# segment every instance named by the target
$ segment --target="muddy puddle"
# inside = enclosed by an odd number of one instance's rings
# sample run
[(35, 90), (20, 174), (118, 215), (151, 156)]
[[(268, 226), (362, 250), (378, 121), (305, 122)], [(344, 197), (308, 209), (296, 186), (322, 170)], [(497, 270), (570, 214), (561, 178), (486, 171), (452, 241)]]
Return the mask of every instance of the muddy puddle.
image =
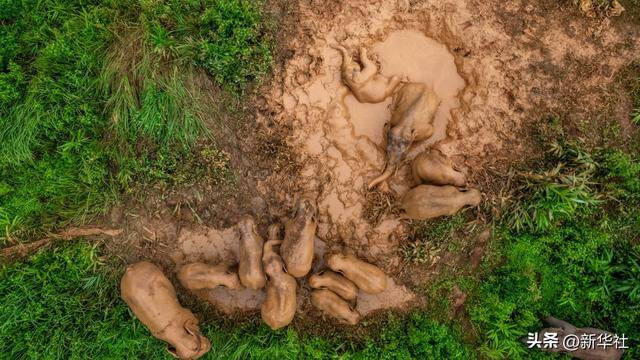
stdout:
[[(423, 144), (421, 148), (445, 139), (446, 135), (447, 124), (451, 121), (451, 110), (459, 107), (460, 103), (458, 97), (465, 85), (465, 80), (459, 75), (453, 56), (444, 45), (428, 37), (416, 30), (404, 30), (391, 33), (384, 41), (373, 45), (372, 52), (379, 60), (381, 73), (388, 77), (399, 76), (406, 82), (424, 83), (433, 88), (435, 92), (442, 101), (434, 120), (435, 134)], [(384, 125), (389, 119), (391, 115), (389, 107), (391, 103), (391, 97), (379, 104), (364, 104), (357, 101), (353, 95), (348, 95), (345, 99), (345, 103), (357, 136), (365, 136), (380, 146), (383, 146), (384, 130)]]
[[(293, 117), (294, 133), (291, 140), (300, 152), (306, 166), (302, 172), (304, 191), (316, 195), (319, 208), (319, 237), (326, 240), (329, 245), (345, 246), (365, 257), (393, 250), (388, 237), (393, 233), (402, 231), (402, 223), (386, 217), (381, 224), (370, 224), (362, 217), (365, 210), (365, 185), (380, 173), (385, 163), (385, 125), (391, 118), (391, 97), (380, 103), (360, 103), (343, 83), (340, 72), (342, 61), (341, 53), (332, 46), (342, 42), (328, 40), (318, 42), (308, 56), (292, 60), (285, 68), (284, 88), (279, 100), (288, 116)], [(465, 81), (459, 73), (453, 56), (445, 46), (414, 28), (388, 32), (381, 40), (347, 41), (342, 43), (356, 59), (361, 46), (368, 49), (370, 58), (376, 60), (381, 74), (387, 77), (398, 76), (405, 82), (420, 82), (432, 88), (441, 100), (434, 122), (435, 135), (421, 144), (417, 144), (409, 155), (414, 156), (425, 148), (447, 138), (447, 129), (452, 120), (451, 111), (461, 106), (459, 97), (465, 86)], [(407, 176), (398, 175), (390, 186), (401, 195), (408, 187)], [(324, 38), (333, 39), (331, 33)]]
[[(407, 238), (406, 223), (389, 210), (393, 204), (380, 204), (385, 209), (372, 218), (368, 212), (377, 194), (366, 191), (366, 184), (379, 175), (385, 163), (385, 124), (390, 118), (391, 96), (379, 104), (359, 103), (343, 83), (340, 72), (343, 56), (331, 46), (343, 45), (356, 61), (360, 47), (365, 47), (385, 77), (398, 76), (405, 82), (418, 82), (431, 86), (441, 101), (434, 121), (435, 136), (416, 146), (408, 155), (409, 159), (427, 147), (437, 147), (468, 175), (470, 186), (477, 187), (489, 196), (496, 183), (495, 177), (528, 154), (525, 134), (527, 121), (549, 115), (549, 110), (566, 109), (568, 97), (577, 116), (597, 107), (614, 75), (639, 53), (640, 36), (628, 38), (631, 32), (566, 17), (566, 10), (549, 12), (519, 0), (511, 2), (468, 2), (359, 0), (326, 3), (311, 0), (295, 2), (300, 12), (300, 30), (288, 44), (292, 55), (274, 68), (274, 80), (261, 90), (265, 102), (263, 111), (256, 112), (256, 122), (261, 126), (275, 122), (287, 130), (284, 139), (297, 162), (295, 174), (270, 174), (255, 183), (256, 192), (276, 206), (255, 207), (255, 216), (260, 224), (289, 214), (297, 198), (303, 193), (315, 199), (318, 207), (313, 273), (324, 269), (323, 254), (335, 251), (349, 252), (382, 268), (390, 278), (386, 290), (376, 295), (360, 294), (356, 308), (364, 315), (383, 309), (409, 307), (421, 300), (399, 280), (404, 279), (413, 286), (422, 286), (433, 278), (432, 274), (418, 271), (409, 280), (402, 275), (415, 269), (402, 261), (401, 246)], [(174, 203), (159, 218), (151, 215), (132, 220), (125, 238), (139, 248), (136, 253), (166, 262), (168, 251), (175, 267), (191, 261), (236, 265), (238, 257), (239, 233), (235, 227), (217, 228), (198, 225), (187, 217), (173, 218)], [(265, 295), (263, 291), (218, 289), (196, 293), (224, 313), (249, 312), (258, 310)], [(405, 164), (389, 182), (391, 194), (399, 199), (412, 185), (410, 170)], [(299, 280), (300, 311), (307, 311), (309, 290), (305, 280)], [(225, 224), (223, 214), (197, 222), (211, 226)], [(470, 256), (472, 269), (476, 267), (483, 254), (474, 247)], [(222, 210), (235, 205), (229, 202), (214, 205)], [(446, 266), (449, 261), (441, 260), (437, 267)]]
[[(374, 225), (367, 222), (363, 216), (366, 195), (365, 184), (380, 172), (385, 162), (385, 123), (389, 121), (391, 97), (378, 104), (359, 103), (342, 81), (340, 71), (342, 55), (328, 43), (323, 43), (311, 52), (313, 56), (292, 61), (285, 69), (289, 77), (284, 80), (285, 88), (279, 97), (280, 104), (293, 119), (293, 141), (305, 165), (301, 172), (303, 192), (317, 198), (318, 212), (318, 227), (313, 271), (323, 269), (322, 257), (327, 251), (349, 251), (391, 272), (398, 264), (397, 251), (397, 235), (403, 231), (403, 222), (389, 215)], [(377, 60), (381, 73), (386, 77), (397, 75), (405, 82), (420, 82), (432, 87), (442, 101), (435, 118), (435, 135), (420, 147), (424, 147), (445, 139), (448, 125), (451, 121), (451, 110), (460, 106), (459, 95), (466, 83), (458, 73), (453, 56), (445, 46), (415, 30), (392, 31), (383, 39), (362, 44), (369, 49), (371, 57)], [(233, 228), (218, 230), (209, 228), (183, 229), (178, 237), (179, 249), (174, 257), (176, 265), (188, 261), (226, 262), (232, 264), (237, 262), (239, 233)], [(237, 292), (219, 288), (214, 290), (198, 292), (198, 296), (225, 312), (258, 310), (264, 295), (263, 291), (244, 290)], [(414, 300), (414, 295), (407, 288), (390, 278), (386, 290), (376, 295), (360, 294), (356, 307), (364, 316), (381, 309), (402, 307)], [(406, 185), (401, 175), (394, 189), (402, 192)], [(348, 49), (356, 56), (358, 47)]]

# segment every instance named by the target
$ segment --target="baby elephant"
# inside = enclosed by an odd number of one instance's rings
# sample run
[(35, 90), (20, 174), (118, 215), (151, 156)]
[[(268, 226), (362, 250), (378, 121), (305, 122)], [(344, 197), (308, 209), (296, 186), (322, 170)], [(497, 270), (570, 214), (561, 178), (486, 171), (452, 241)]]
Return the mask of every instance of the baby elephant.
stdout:
[(385, 290), (387, 283), (387, 276), (381, 269), (369, 263), (363, 261), (352, 255), (344, 254), (332, 254), (327, 257), (327, 266), (332, 270), (340, 273), (350, 280), (360, 289), (366, 293), (371, 294), (376, 294)]
[(214, 266), (202, 263), (190, 263), (181, 267), (177, 275), (178, 279), (185, 289), (192, 290), (214, 289), (218, 286), (224, 286), (228, 288), (236, 290), (242, 287), (239, 280), (238, 274), (230, 271), (228, 265), (224, 264), (219, 264)]
[(307, 198), (301, 198), (297, 204), (294, 217), (285, 222), (285, 235), (282, 243), (280, 252), (285, 263), (287, 272), (291, 275), (297, 278), (303, 277), (310, 271), (312, 264), (314, 252), (314, 240), (317, 227), (316, 214), (316, 207), (313, 200)]
[(198, 325), (198, 321), (191, 311), (181, 306), (177, 298), (175, 290), (170, 281), (156, 265), (143, 261), (132, 265), (127, 268), (120, 285), (122, 298), (128, 305), (139, 320), (149, 329), (153, 336), (165, 341), (172, 346), (167, 350), (180, 359), (197, 359), (210, 350), (211, 345), (208, 339), (201, 334)]
[(237, 224), (240, 232), (239, 259), (239, 277), (241, 284), (248, 288), (256, 290), (265, 287), (266, 281), (262, 261), (262, 256), (264, 241), (257, 232), (255, 228), (255, 223), (252, 217), (246, 216)]
[(287, 326), (293, 320), (296, 310), (296, 297), (297, 283), (294, 277), (284, 272), (283, 263), (281, 258), (273, 248), (281, 244), (281, 240), (278, 240), (278, 225), (272, 225), (269, 230), (269, 240), (264, 244), (263, 261), (265, 271), (269, 278), (267, 286), (266, 297), (261, 307), (261, 315), (264, 322), (274, 330)]
[(440, 151), (436, 149), (431, 149), (420, 154), (412, 161), (412, 171), (415, 181), (419, 183), (425, 183), (435, 185), (450, 185), (460, 187), (465, 187), (467, 183), (466, 175), (454, 169), (451, 160)]
[(421, 220), (439, 217), (449, 215), (453, 215), (465, 206), (478, 206), (481, 200), (481, 193), (476, 189), (471, 189), (467, 191), (461, 191), (453, 186), (444, 186), (420, 185), (406, 192), (401, 205), (409, 219)]
[(387, 136), (387, 161), (385, 169), (381, 175), (369, 183), (368, 188), (372, 189), (389, 178), (395, 171), (414, 142), (426, 140), (434, 134), (433, 122), (438, 108), (440, 104), (440, 100), (432, 89), (421, 83), (408, 83), (401, 86), (394, 96), (392, 107), (392, 116), (388, 125)]
[(351, 56), (347, 50), (342, 46), (332, 46), (341, 52), (343, 60), (341, 70), (343, 80), (351, 90), (358, 101), (362, 103), (379, 103), (383, 101), (391, 95), (400, 82), (400, 78), (396, 76), (388, 78), (378, 73), (377, 65), (372, 61), (368, 57), (366, 48), (360, 48), (360, 60), (362, 67), (352, 60)]
[(327, 289), (335, 293), (345, 300), (356, 300), (358, 293), (358, 288), (352, 281), (341, 275), (332, 271), (327, 270), (313, 275), (309, 279), (309, 286), (314, 289)]
[(345, 324), (354, 325), (358, 323), (360, 319), (360, 315), (357, 311), (353, 310), (347, 302), (331, 291), (322, 289), (323, 290), (314, 290), (311, 295), (311, 302), (315, 307), (337, 319)]

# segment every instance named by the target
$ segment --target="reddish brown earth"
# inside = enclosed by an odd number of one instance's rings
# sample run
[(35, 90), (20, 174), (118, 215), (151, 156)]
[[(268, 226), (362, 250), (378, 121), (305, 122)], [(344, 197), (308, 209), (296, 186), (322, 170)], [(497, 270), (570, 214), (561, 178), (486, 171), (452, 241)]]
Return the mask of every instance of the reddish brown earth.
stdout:
[[(359, 296), (357, 308), (364, 316), (385, 308), (408, 308), (422, 303), (417, 290), (441, 268), (466, 263), (476, 269), (487, 239), (474, 243), (485, 222), (486, 212), (478, 212), (468, 246), (461, 254), (444, 254), (424, 268), (404, 262), (400, 249), (407, 238), (409, 224), (394, 211), (394, 200), (402, 197), (412, 183), (408, 164), (403, 166), (390, 182), (390, 195), (372, 194), (365, 187), (384, 167), (384, 124), (390, 118), (389, 100), (378, 104), (360, 104), (349, 92), (340, 77), (341, 54), (331, 46), (341, 44), (355, 55), (360, 47), (366, 47), (385, 76), (399, 75), (404, 81), (421, 82), (431, 86), (443, 101), (436, 116), (434, 137), (416, 145), (409, 155), (409, 160), (428, 147), (436, 147), (452, 159), (456, 168), (467, 174), (470, 184), (485, 193), (485, 208), (496, 206), (506, 169), (536, 155), (529, 135), (539, 119), (552, 113), (585, 120), (607, 104), (608, 92), (620, 71), (640, 56), (640, 29), (626, 13), (614, 18), (584, 16), (571, 2), (542, 1), (537, 4), (527, 1), (362, 1), (336, 1), (302, 0), (290, 3), (280, 14), (286, 39), (281, 39), (273, 78), (259, 90), (246, 112), (250, 121), (223, 131), (219, 145), (231, 155), (231, 166), (238, 180), (235, 185), (201, 183), (176, 191), (154, 188), (144, 204), (135, 203), (113, 210), (112, 223), (126, 231), (106, 246), (126, 263), (145, 258), (160, 264), (170, 275), (178, 265), (190, 260), (236, 264), (238, 253), (238, 235), (234, 225), (243, 214), (253, 214), (265, 239), (267, 225), (285, 220), (302, 194), (316, 198), (318, 209), (318, 228), (313, 272), (322, 269), (322, 255), (329, 251), (347, 251), (383, 268), (390, 278), (388, 289), (381, 294)], [(225, 314), (255, 312), (265, 295), (260, 291), (215, 290), (198, 292), (197, 296)], [(306, 280), (299, 281), (299, 314), (311, 314)], [(369, 216), (373, 198), (385, 200), (375, 216)], [(464, 303), (463, 294), (453, 294), (453, 303)], [(622, 103), (615, 113), (628, 112), (628, 104)], [(630, 123), (622, 123), (623, 131), (632, 131)]]

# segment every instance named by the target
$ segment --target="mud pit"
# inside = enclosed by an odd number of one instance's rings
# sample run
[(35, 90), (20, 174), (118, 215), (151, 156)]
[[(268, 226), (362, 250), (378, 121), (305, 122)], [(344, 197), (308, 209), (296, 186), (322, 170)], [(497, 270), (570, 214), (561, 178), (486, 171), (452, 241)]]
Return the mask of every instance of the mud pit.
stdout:
[[(321, 68), (315, 76), (287, 91), (281, 98), (286, 114), (294, 116), (297, 122), (291, 140), (300, 151), (306, 165), (301, 174), (305, 178), (301, 192), (317, 198), (319, 215), (314, 270), (322, 268), (324, 248), (329, 244), (331, 249), (342, 249), (343, 244), (365, 259), (380, 260), (379, 254), (394, 252), (397, 243), (389, 238), (402, 232), (403, 224), (398, 218), (388, 217), (376, 224), (371, 224), (364, 219), (363, 213), (366, 202), (366, 183), (379, 174), (385, 163), (385, 125), (391, 118), (391, 97), (378, 104), (360, 103), (346, 86), (341, 75), (342, 55), (333, 47), (338, 43), (325, 43), (318, 50), (322, 56)], [(447, 130), (452, 120), (452, 111), (460, 107), (459, 97), (465, 86), (465, 81), (458, 72), (453, 56), (445, 46), (414, 29), (391, 31), (383, 40), (370, 45), (372, 55), (378, 59), (380, 73), (386, 77), (399, 76), (403, 81), (425, 84), (434, 90), (440, 101), (434, 121), (434, 135), (412, 147), (408, 159), (412, 158), (430, 146), (435, 146), (448, 139)], [(184, 261), (237, 262), (239, 234), (236, 228), (223, 230), (209, 229), (192, 230), (184, 229), (178, 236), (180, 249), (173, 258), (178, 266)], [(223, 312), (257, 310), (264, 298), (264, 291), (245, 289), (239, 292), (224, 288), (195, 292), (199, 297), (212, 303)], [(416, 298), (406, 287), (389, 278), (387, 287), (379, 294), (367, 294), (361, 291), (355, 308), (364, 316), (381, 309), (403, 307)], [(393, 190), (402, 195), (412, 180), (398, 176), (392, 184)], [(388, 257), (386, 266), (397, 265), (397, 259)]]
[[(391, 97), (378, 104), (360, 103), (350, 92), (341, 79), (340, 68), (342, 61), (341, 53), (332, 47), (343, 43), (355, 57), (360, 46), (368, 48), (370, 56), (377, 59), (381, 74), (387, 77), (398, 76), (405, 82), (422, 83), (433, 89), (441, 101), (434, 121), (435, 133), (431, 138), (415, 145), (408, 155), (409, 160), (428, 147), (448, 141), (448, 131), (457, 120), (453, 112), (460, 107), (460, 97), (465, 87), (465, 81), (458, 71), (453, 54), (445, 46), (414, 28), (396, 30), (383, 25), (385, 20), (373, 18), (384, 31), (375, 31), (359, 20), (338, 17), (338, 21), (350, 20), (346, 32), (350, 32), (353, 27), (363, 26), (359, 31), (368, 30), (372, 33), (358, 36), (346, 36), (329, 31), (309, 50), (309, 55), (292, 59), (285, 67), (283, 92), (281, 96), (274, 94), (274, 99), (282, 104), (284, 110), (281, 115), (293, 120), (294, 132), (290, 140), (295, 148), (299, 149), (305, 166), (302, 172), (303, 182), (302, 191), (317, 195), (319, 212), (319, 238), (330, 239), (333, 244), (343, 244), (357, 251), (359, 256), (376, 260), (380, 254), (394, 253), (397, 242), (389, 238), (402, 232), (402, 224), (397, 218), (387, 217), (378, 224), (370, 224), (364, 219), (366, 184), (379, 175), (385, 165), (385, 125), (391, 117)], [(391, 182), (392, 189), (401, 196), (408, 188), (406, 166)], [(387, 265), (397, 265), (397, 259), (386, 257)], [(382, 11), (377, 17), (386, 15)]]
[[(317, 199), (318, 226), (312, 274), (323, 269), (322, 254), (334, 251), (351, 251), (362, 259), (381, 267), (390, 277), (388, 289), (380, 294), (359, 296), (357, 308), (363, 316), (385, 308), (407, 308), (419, 301), (419, 296), (411, 293), (399, 274), (405, 271), (399, 249), (406, 236), (406, 224), (392, 213), (385, 214), (373, 224), (366, 219), (367, 183), (381, 172), (385, 162), (384, 126), (390, 117), (390, 97), (378, 104), (359, 103), (343, 83), (340, 76), (341, 54), (331, 46), (343, 45), (356, 60), (360, 47), (366, 47), (384, 77), (399, 76), (405, 81), (425, 83), (433, 88), (442, 101), (436, 116), (434, 137), (416, 146), (408, 155), (407, 163), (423, 149), (434, 146), (452, 160), (455, 168), (465, 174), (470, 185), (491, 194), (491, 187), (501, 188), (492, 176), (495, 172), (521, 160), (532, 150), (527, 142), (529, 120), (568, 110), (576, 117), (582, 117), (599, 108), (616, 73), (640, 54), (640, 35), (637, 28), (586, 18), (578, 10), (553, 2), (443, 1), (336, 1), (302, 0), (295, 3), (300, 20), (287, 46), (290, 56), (276, 66), (274, 79), (261, 90), (260, 105), (256, 112), (257, 128), (270, 128), (275, 122), (289, 130), (285, 138), (301, 168), (294, 174), (273, 173), (265, 175), (255, 186), (262, 198), (255, 202), (264, 205), (202, 202), (207, 206), (254, 212), (262, 236), (266, 238), (266, 225), (275, 221), (283, 222), (301, 195)], [(191, 261), (238, 263), (238, 236), (236, 227), (220, 228), (236, 222), (236, 217), (222, 214), (203, 222), (167, 217), (170, 231), (156, 240), (173, 252), (171, 267)], [(196, 294), (226, 313), (258, 310), (264, 297), (263, 291), (245, 290), (238, 292), (217, 288)], [(413, 186), (410, 165), (404, 164), (390, 182), (391, 191), (398, 200)], [(308, 299), (306, 280), (300, 280), (299, 296)], [(298, 312), (307, 313), (311, 308), (307, 301), (299, 301)], [(127, 239), (145, 237), (143, 230), (138, 234), (127, 234)], [(146, 228), (160, 229), (153, 221), (147, 221)], [(150, 256), (158, 258), (165, 254), (164, 250)]]
[[(205, 262), (211, 264), (226, 264), (232, 267), (238, 263), (240, 235), (236, 225), (235, 226), (227, 229), (218, 230), (211, 228), (183, 229), (178, 236), (178, 248), (171, 257), (176, 268), (188, 263), (197, 262)], [(192, 291), (197, 297), (212, 304), (217, 309), (228, 315), (241, 312), (250, 312), (259, 310), (265, 298), (265, 289), (254, 290), (245, 288), (236, 290), (220, 286), (213, 289)], [(395, 283), (393, 279), (388, 277), (386, 288), (379, 294), (368, 294), (360, 289), (355, 309), (363, 316), (381, 309), (396, 307), (400, 307), (414, 300), (415, 296), (405, 287)], [(317, 273), (326, 268), (324, 261), (327, 244), (316, 236), (314, 243), (314, 260), (310, 274)], [(298, 312), (303, 312), (307, 310), (305, 301), (298, 301)], [(302, 282), (308, 288), (306, 279)]]
[[(404, 82), (411, 82), (427, 84), (435, 91), (441, 101), (434, 123), (435, 133), (431, 138), (423, 143), (420, 149), (427, 145), (436, 143), (446, 138), (446, 128), (451, 118), (450, 111), (460, 106), (458, 96), (465, 86), (465, 82), (459, 74), (452, 55), (444, 45), (428, 37), (416, 30), (401, 30), (392, 32), (383, 42), (376, 43), (372, 49), (372, 53), (378, 57), (381, 72), (387, 76), (396, 75), (401, 77)], [(353, 95), (348, 95), (345, 99), (345, 103), (350, 120), (354, 127), (355, 137), (364, 136), (375, 143), (379, 147), (383, 146), (384, 126), (391, 116), (389, 106), (391, 102), (391, 97), (379, 104), (364, 104), (357, 101)]]
[[(392, 214), (386, 214), (375, 224), (364, 219), (367, 203), (366, 184), (382, 171), (385, 161), (385, 123), (389, 121), (391, 97), (378, 104), (360, 103), (340, 79), (342, 56), (335, 46), (344, 46), (356, 61), (360, 47), (368, 48), (369, 56), (377, 62), (381, 74), (388, 78), (399, 75), (404, 82), (417, 82), (432, 87), (441, 101), (434, 123), (435, 135), (409, 151), (405, 164), (390, 181), (391, 192), (400, 199), (412, 185), (408, 162), (428, 147), (437, 148), (454, 161), (454, 166), (468, 177), (470, 185), (484, 192), (483, 185), (490, 182), (486, 169), (504, 168), (521, 159), (527, 149), (522, 137), (527, 121), (557, 107), (566, 107), (561, 96), (583, 104), (583, 111), (595, 106), (586, 97), (603, 90), (597, 88), (612, 81), (610, 75), (577, 71), (558, 76), (547, 69), (565, 66), (573, 54), (579, 54), (582, 62), (606, 65), (613, 73), (637, 54), (640, 41), (635, 38), (632, 46), (624, 47), (625, 30), (611, 28), (602, 32), (602, 24), (588, 23), (578, 14), (567, 20), (570, 10), (557, 8), (552, 16), (547, 8), (521, 1), (505, 3), (462, 1), (355, 1), (345, 2), (299, 1), (301, 19), (300, 36), (292, 41), (294, 56), (277, 70), (275, 84), (267, 99), (277, 121), (291, 125), (292, 132), (287, 140), (301, 160), (303, 167), (297, 180), (301, 192), (318, 198), (318, 237), (326, 242), (328, 249), (346, 249), (394, 274), (402, 267), (399, 246), (407, 232), (405, 223)], [(383, 301), (375, 308), (406, 307), (411, 294), (403, 298), (401, 290)], [(593, 49), (601, 49), (617, 55), (602, 59)], [(527, 18), (523, 25), (513, 23), (513, 18)], [(579, 91), (564, 84), (581, 83)], [(599, 29), (598, 40), (594, 40), (594, 28)]]

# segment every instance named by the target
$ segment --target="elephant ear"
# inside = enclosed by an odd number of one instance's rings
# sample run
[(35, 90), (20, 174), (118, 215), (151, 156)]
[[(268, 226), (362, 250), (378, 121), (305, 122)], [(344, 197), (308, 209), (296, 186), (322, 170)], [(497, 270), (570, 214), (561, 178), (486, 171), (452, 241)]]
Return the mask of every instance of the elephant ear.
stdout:
[(179, 356), (178, 356), (175, 348), (170, 346), (166, 348), (166, 351), (174, 358), (179, 358)]
[(197, 323), (191, 320), (187, 320), (184, 324), (183, 326), (186, 332), (195, 338), (196, 340), (197, 347), (196, 352), (199, 352), (202, 348), (202, 334), (201, 334), (199, 329)]
[[(183, 329), (191, 336), (195, 339), (196, 348), (194, 349), (194, 353), (198, 353), (202, 348), (202, 336), (197, 325), (197, 323), (191, 320), (187, 320), (183, 325)], [(171, 356), (175, 358), (182, 358), (178, 354), (176, 348), (172, 346), (168, 346), (166, 349)]]

